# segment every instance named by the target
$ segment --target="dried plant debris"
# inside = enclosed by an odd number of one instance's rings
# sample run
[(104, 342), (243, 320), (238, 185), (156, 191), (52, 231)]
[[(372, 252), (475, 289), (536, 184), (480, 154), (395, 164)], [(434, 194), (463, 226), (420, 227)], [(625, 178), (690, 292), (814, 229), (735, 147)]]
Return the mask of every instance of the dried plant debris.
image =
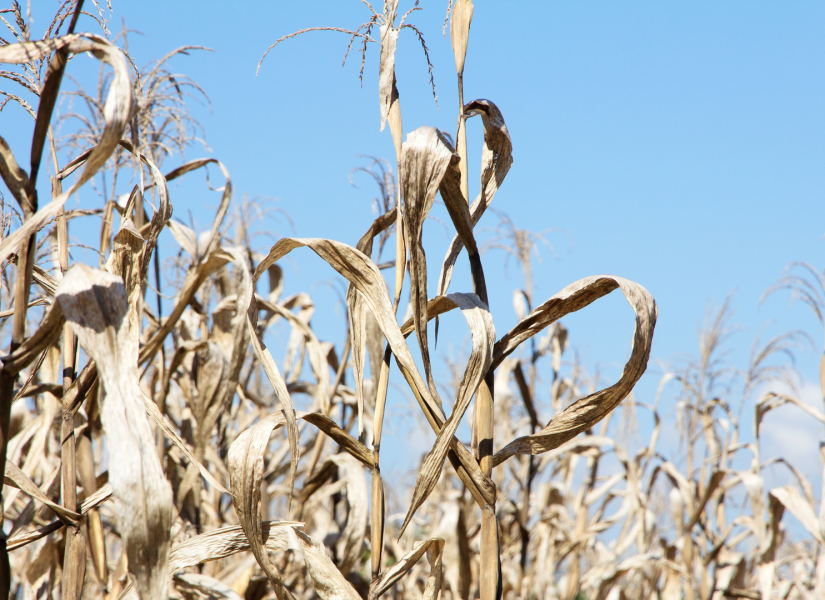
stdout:
[[(735, 371), (720, 360), (727, 331), (725, 306), (701, 338), (699, 358), (666, 371), (661, 387), (677, 398), (676, 428), (660, 415), (659, 402), (633, 393), (649, 362), (657, 314), (656, 302), (643, 286), (618, 276), (597, 275), (575, 281), (541, 304), (534, 303), (532, 256), (541, 235), (520, 230), (498, 211), (506, 239), (485, 240), (478, 225), (513, 164), (511, 139), (501, 111), (491, 100), (462, 100), (472, 18), (484, 18), (469, 0), (449, 1), (447, 18), (459, 85), (458, 136), (424, 126), (403, 136), (395, 58), (401, 29), (412, 29), (430, 60), (422, 33), (408, 19), (422, 7), (388, 0), (357, 29), (309, 28), (281, 39), (316, 30), (345, 31), (365, 59), (368, 42), (380, 43), (378, 77), (380, 126), (390, 125), (397, 165), (376, 158), (364, 171), (380, 186), (379, 214), (349, 241), (283, 237), (267, 249), (255, 246), (255, 204), (235, 202), (229, 169), (215, 158), (185, 159), (184, 154), (203, 134), (186, 103), (208, 97), (198, 83), (169, 69), (170, 60), (200, 47), (181, 47), (139, 70), (128, 52), (128, 30), (111, 37), (101, 3), (62, 2), (43, 39), (34, 40), (27, 14), (16, 1), (0, 15), (11, 42), (0, 45), (4, 103), (16, 103), (34, 119), (35, 131), (27, 163), (0, 137), (0, 174), (16, 207), (0, 202), (0, 325), (4, 347), (0, 380), (0, 442), (6, 467), (2, 499), (7, 536), (0, 550), (0, 594), (29, 598), (334, 598), (590, 598), (816, 598), (825, 596), (823, 511), (807, 473), (784, 458), (760, 457), (763, 428), (780, 405), (825, 424), (825, 412), (804, 402), (786, 386), (755, 401), (753, 438), (738, 406), (785, 374), (778, 359), (791, 352), (798, 334), (787, 334), (755, 348), (748, 368)], [(578, 361), (572, 336), (560, 320), (618, 289), (628, 299), (636, 324), (622, 376), (607, 388)], [(313, 294), (296, 290), (282, 259), (307, 247), (346, 281), (346, 324), (333, 333), (315, 328)], [(402, 389), (415, 399), (415, 418), (436, 437), (423, 456), (403, 456), (415, 473), (400, 487), (380, 470), (384, 426), (411, 427), (394, 408)], [(518, 323), (506, 333), (496, 332), (481, 250), (501, 246), (518, 262), (525, 283), (512, 294)], [(205, 232), (174, 213), (168, 182), (205, 175), (217, 207)], [(423, 231), (439, 195), (455, 233), (431, 296)], [(65, 72), (73, 72), (77, 53), (92, 53), (102, 64), (98, 89), (61, 92), (83, 107), (52, 117)], [(799, 264), (768, 293), (790, 291), (823, 319), (825, 279), (815, 268)], [(469, 327), (467, 351), (460, 360), (435, 358), (439, 316), (457, 308)], [(69, 224), (102, 215), (95, 265), (69, 254)], [(480, 115), (484, 131), (479, 196), (469, 202), (466, 121)], [(462, 250), (467, 252), (473, 289), (448, 291)], [(52, 168), (52, 199), (37, 199), (38, 172)], [(787, 470), (789, 480), (771, 489), (764, 471), (772, 465)], [(172, 255), (160, 257), (163, 231), (177, 244)], [(678, 431), (683, 445), (661, 443), (662, 431)], [(66, 212), (63, 205), (76, 194), (84, 207)], [(54, 119), (62, 123), (63, 138), (51, 138)], [(408, 315), (400, 313), (405, 288), (410, 290)], [(74, 32), (87, 26), (102, 29), (103, 35)], [(735, 375), (741, 372), (741, 396), (733, 394)], [(208, 176), (219, 171), (222, 184), (214, 188)], [(644, 437), (638, 419), (652, 423)]]

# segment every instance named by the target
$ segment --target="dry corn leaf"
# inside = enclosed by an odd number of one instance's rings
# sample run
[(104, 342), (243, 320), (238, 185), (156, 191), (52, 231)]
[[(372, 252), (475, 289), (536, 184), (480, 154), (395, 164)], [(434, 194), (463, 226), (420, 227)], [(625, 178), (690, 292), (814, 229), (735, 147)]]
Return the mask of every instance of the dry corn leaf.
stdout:
[(764, 491), (764, 478), (757, 472), (753, 469), (752, 471), (740, 473), (740, 479), (745, 488), (751, 505), (752, 515), (747, 515), (743, 516), (743, 521), (749, 526), (757, 540), (761, 552), (770, 546), (770, 533), (768, 529), (768, 524), (764, 517), (766, 511)]
[[(489, 100), (476, 100), (464, 106), (466, 117), (477, 115), (482, 117), (484, 132), (484, 143), (482, 153), (481, 176), (481, 191), (469, 209), (472, 226), (475, 227), (492, 201), (512, 165), (512, 145), (508, 131), (502, 115), (497, 106)], [(444, 295), (449, 286), (455, 262), (463, 246), (463, 241), (457, 234), (453, 239), (443, 262), (436, 295)]]
[(3, 368), (9, 372), (18, 373), (39, 358), (47, 348), (56, 343), (62, 333), (65, 320), (63, 312), (59, 304), (55, 302), (49, 306), (37, 330), (20, 345), (14, 352), (2, 358)]
[[(271, 433), (288, 422), (282, 410), (261, 419), (258, 423), (242, 432), (229, 448), (228, 461), (233, 502), (241, 524), (249, 540), (251, 550), (264, 572), (276, 586), (281, 584), (280, 575), (266, 553), (262, 536), (261, 499), (261, 484), (264, 473), (264, 460)], [(359, 459), (369, 457), (371, 467), (371, 454), (363, 445), (335, 426), (327, 417), (294, 411), (293, 419), (301, 418), (315, 424), (326, 433), (331, 431), (333, 439), (345, 441), (347, 449), (358, 449)]]
[(457, 492), (453, 492), (453, 495), (447, 497), (441, 508), (443, 515), (438, 526), (437, 535), (445, 540), (445, 544), (442, 559), (444, 566), (444, 577), (456, 599), (468, 600), (469, 592), (469, 582), (471, 578), (470, 563), (470, 553), (468, 545), (464, 511), (462, 507), (462, 502)]
[[(353, 375), (355, 380), (358, 417), (358, 431), (360, 436), (363, 431), (363, 422), (364, 400), (363, 394), (366, 345), (368, 340), (367, 333), (368, 318), (366, 305), (362, 297), (356, 290), (352, 283), (348, 283), (346, 300), (350, 325), (350, 334), (353, 370)], [(396, 220), (397, 208), (393, 208), (375, 220), (368, 231), (363, 235), (356, 246), (357, 250), (370, 257), (372, 253), (374, 238), (391, 226)]]
[[(225, 251), (233, 257), (234, 271), (238, 287), (238, 291), (235, 301), (235, 313), (228, 325), (232, 341), (231, 350), (225, 358), (227, 363), (224, 375), (220, 380), (214, 399), (204, 417), (205, 423), (201, 423), (203, 443), (212, 429), (219, 415), (229, 409), (237, 389), (246, 353), (247, 344), (248, 308), (253, 299), (254, 289), (249, 270), (245, 253), (237, 248), (230, 248)], [(250, 335), (255, 336), (254, 330), (249, 330)]]
[(783, 516), (785, 507), (776, 495), (769, 495), (767, 531), (765, 538), (759, 549), (757, 574), (761, 596), (765, 600), (770, 598), (774, 582), (777, 563), (776, 556), (781, 540), (782, 535), (780, 530), (781, 520)]
[(331, 419), (327, 416), (315, 413), (309, 413), (303, 414), (296, 410), (296, 415), (300, 418), (314, 425), (337, 443), (351, 455), (358, 460), (365, 466), (370, 468), (374, 465), (372, 453), (364, 444), (354, 438), (342, 429)]
[[(286, 424), (290, 451), (290, 469), (288, 503), (291, 507), (292, 494), (297, 470), (299, 452), (298, 446), (299, 436), (290, 395), (286, 385), (271, 354), (256, 330), (258, 312), (253, 294), (246, 320), (253, 348), (256, 356), (281, 405)], [(257, 270), (256, 276), (253, 280), (252, 289), (257, 278)]]
[(199, 259), (198, 237), (196, 233), (190, 228), (176, 221), (170, 220), (167, 225), (168, 229), (173, 236), (176, 242), (195, 260)]
[[(314, 306), (310, 304), (311, 310), (307, 311), (302, 308), (301, 313), (297, 316), (279, 304), (273, 304), (267, 307), (274, 313), (282, 317), (292, 325), (292, 330), (288, 347), (293, 347), (293, 333), (307, 349), (310, 365), (317, 382), (315, 394), (315, 399), (324, 412), (328, 412), (330, 400), (329, 395), (329, 366), (320, 342), (309, 325), (309, 317), (314, 310)], [(297, 368), (295, 373), (296, 379), (301, 369)]]
[[(250, 549), (249, 541), (241, 526), (233, 526), (218, 529), (189, 539), (173, 547), (170, 552), (169, 569), (170, 577), (184, 569), (196, 566), (205, 562), (221, 559)], [(301, 527), (303, 523), (284, 521), (266, 521), (261, 523), (261, 530), (263, 541), (267, 549), (271, 551), (286, 551), (290, 546), (291, 540), (290, 531), (295, 527)]]
[[(33, 272), (33, 279), (49, 296), (54, 297), (55, 291), (59, 282), (54, 277), (37, 265), (34, 265)], [(16, 256), (12, 259), (16, 261)]]
[(162, 325), (142, 347), (140, 353), (140, 364), (144, 364), (150, 361), (161, 348), (166, 338), (173, 330), (178, 321), (204, 281), (211, 275), (223, 267), (234, 258), (231, 254), (218, 248), (199, 263), (191, 266), (178, 294), (176, 303), (172, 311), (164, 320)]
[(29, 183), (29, 179), (26, 173), (18, 164), (7, 142), (0, 135), (0, 174), (9, 189), (21, 207), (29, 205), (29, 200), (26, 194), (26, 188)]
[[(43, 58), (57, 49), (66, 48), (73, 54), (88, 52), (112, 67), (114, 72), (103, 111), (105, 125), (98, 144), (89, 154), (84, 170), (72, 186), (26, 220), (23, 225), (6, 237), (0, 244), (0, 262), (4, 261), (11, 253), (16, 252), (21, 242), (29, 237), (58, 213), (68, 199), (105, 164), (121, 139), (134, 110), (135, 100), (127, 62), (121, 50), (103, 38), (90, 34), (71, 34), (53, 39), (7, 45), (0, 48), (0, 63), (20, 64)], [(0, 169), (1, 175), (11, 174), (9, 189), (19, 189), (21, 170), (8, 162), (8, 154), (0, 151), (0, 161), (5, 163)]]
[[(168, 173), (165, 177), (166, 182), (171, 181), (193, 171), (211, 164), (216, 164), (226, 179), (225, 185), (215, 190), (223, 193), (207, 239), (203, 248), (199, 248), (199, 244), (196, 236), (194, 245), (195, 253), (188, 249), (193, 258), (199, 260), (216, 250), (220, 241), (219, 232), (229, 206), (232, 194), (232, 187), (231, 178), (227, 169), (219, 160), (209, 158), (190, 161)], [(170, 220), (169, 225), (173, 225)]]
[(145, 248), (144, 240), (135, 227), (131, 219), (126, 218), (123, 222), (119, 231), (114, 237), (112, 251), (106, 266), (110, 273), (121, 278), (124, 283), (128, 310), (128, 340), (129, 348), (139, 349), (141, 320), (140, 316), (141, 296), (142, 289), (141, 265)]
[(141, 396), (146, 412), (158, 426), (164, 434), (174, 445), (178, 447), (190, 463), (195, 466), (205, 480), (217, 490), (222, 493), (230, 493), (208, 470), (195, 456), (165, 416), (159, 410), (155, 402), (144, 393)]
[(431, 395), (440, 407), (441, 403), (433, 381), (427, 336), (427, 269), (422, 237), (424, 223), (447, 171), (451, 165), (455, 167), (459, 160), (444, 136), (436, 129), (424, 126), (408, 134), (402, 146), (401, 172), (404, 203), (404, 222), (409, 241), (410, 298), (416, 326), (416, 334)]
[(350, 573), (360, 561), (363, 551), (363, 543), (366, 532), (368, 516), (368, 494), (363, 464), (348, 454), (335, 454), (328, 459), (337, 465), (340, 479), (346, 482), (347, 503), (349, 507), (347, 521), (338, 543), (338, 556), (339, 570), (344, 573)]
[(656, 302), (642, 286), (622, 278), (609, 276), (593, 276), (578, 281), (568, 286), (536, 309), (495, 344), (493, 364), (493, 369), (522, 343), (561, 317), (582, 308), (619, 287), (635, 312), (635, 328), (631, 355), (618, 382), (610, 387), (580, 399), (552, 419), (543, 430), (532, 435), (519, 438), (511, 442), (495, 455), (493, 464), (500, 464), (515, 454), (539, 454), (553, 449), (591, 427), (611, 412), (628, 394), (644, 372), (648, 362), (657, 313)]
[(209, 346), (209, 342), (201, 340), (188, 340), (182, 342), (175, 352), (169, 365), (164, 371), (161, 389), (161, 405), (165, 405), (165, 400), (169, 393), (172, 377), (181, 366), (185, 358), (189, 353), (201, 350), (206, 350)]
[(757, 437), (761, 431), (761, 423), (765, 413), (786, 403), (795, 405), (802, 410), (821, 423), (825, 424), (825, 413), (821, 412), (815, 408), (791, 396), (771, 392), (765, 396), (757, 403), (755, 420), (757, 425)]
[(66, 524), (71, 525), (76, 525), (80, 518), (79, 514), (51, 501), (29, 477), (18, 467), (11, 462), (7, 461), (5, 467), (5, 483), (21, 490), (34, 499), (44, 504), (53, 510), (58, 517)]
[(396, 355), (404, 366), (409, 370), (419, 389), (427, 393), (427, 388), (415, 367), (414, 362), (395, 321), (385, 283), (377, 267), (367, 256), (352, 247), (336, 241), (317, 238), (296, 239), (284, 238), (272, 247), (267, 257), (257, 267), (253, 280), (257, 280), (268, 267), (296, 248), (308, 246), (325, 261), (355, 286), (356, 291), (361, 294), (373, 314)]
[[(141, 283), (146, 280), (153, 253), (156, 247), (158, 238), (162, 230), (168, 223), (172, 215), (172, 206), (169, 199), (166, 181), (156, 164), (143, 154), (136, 151), (128, 141), (120, 140), (120, 145), (130, 152), (139, 160), (148, 167), (153, 181), (157, 189), (159, 202), (151, 220), (140, 267), (140, 279)], [(142, 202), (136, 206), (136, 211), (143, 211)], [(143, 194), (138, 192), (136, 199), (142, 200)]]
[(438, 481), (450, 443), (478, 387), (491, 365), (495, 340), (495, 330), (490, 312), (475, 294), (466, 294), (454, 293), (446, 297), (460, 308), (469, 325), (472, 341), (472, 351), (459, 387), (452, 412), (437, 436), (433, 448), (425, 459), (418, 473), (410, 508), (400, 531), (401, 535), (417, 509), (430, 494)]
[(263, 539), (261, 511), (261, 486), (264, 469), (264, 459), (272, 430), (286, 421), (282, 410), (261, 420), (250, 428), (242, 432), (229, 448), (228, 463), (233, 502), (240, 522), (249, 541), (250, 549), (264, 572), (272, 584), (279, 599), (285, 596), (285, 592), (279, 571), (269, 558)]
[[(58, 530), (65, 525), (62, 521), (58, 520), (36, 530), (28, 532), (21, 533), (12, 537), (7, 540), (7, 549), (10, 551), (25, 546), (50, 534)], [(77, 511), (82, 515), (86, 515), (90, 511), (112, 497), (113, 492), (111, 486), (107, 483), (96, 492), (84, 500), (79, 506)]]
[(785, 486), (774, 489), (769, 492), (770, 496), (774, 497), (796, 518), (818, 543), (825, 545), (825, 532), (822, 531), (819, 519), (817, 517), (813, 506), (807, 502), (796, 487), (790, 486)]
[(173, 579), (176, 589), (185, 595), (200, 596), (205, 596), (211, 599), (242, 600), (242, 597), (229, 586), (214, 578), (204, 574), (190, 573), (176, 575)]
[(372, 581), (376, 581), (380, 575), (383, 564), (385, 520), (386, 514), (385, 510), (386, 506), (383, 481), (378, 467), (374, 467), (371, 473), (371, 487), (370, 528), (370, 561)]
[[(415, 566), (422, 556), (426, 553), (431, 566), (431, 573), (424, 596), (427, 600), (438, 598), (441, 591), (441, 558), (445, 543), (442, 538), (432, 538), (427, 540), (416, 543), (411, 551), (403, 556), (382, 574), (380, 580), (374, 584), (374, 591), (375, 597), (379, 597), (386, 592)], [(429, 583), (432, 578), (432, 585)]]
[(379, 63), (379, 100), (381, 120), (380, 130), (383, 131), (393, 103), (398, 103), (398, 94), (395, 83), (395, 52), (400, 29), (394, 27), (395, 14), (398, 0), (388, 0), (385, 4), (385, 10), (380, 27), (381, 47)]
[(332, 562), (327, 555), (323, 544), (298, 530), (292, 529), (291, 534), (296, 537), (309, 573), (312, 579), (315, 590), (322, 600), (360, 600), (360, 597), (350, 584)]
[[(218, 529), (193, 537), (173, 547), (169, 555), (168, 581), (185, 569), (207, 562), (222, 559), (250, 549), (249, 541), (241, 526), (232, 526)], [(295, 527), (300, 527), (303, 523), (280, 521), (264, 521), (261, 527), (262, 535), (266, 548), (271, 551), (280, 552), (285, 551), (295, 544), (289, 530)], [(137, 590), (129, 584), (118, 597), (118, 600), (137, 600)]]
[[(375, 264), (361, 252), (343, 243), (319, 238), (284, 238), (271, 248), (269, 253), (256, 269), (253, 281), (257, 280), (267, 268), (296, 248), (307, 246), (355, 286), (369, 307), (389, 344), (411, 388), (434, 431), (438, 432), (446, 420), (442, 410), (429, 393), (428, 388), (421, 377), (395, 320), (384, 280)], [(451, 442), (451, 461), (461, 478), (480, 502), (493, 502), (495, 497), (495, 485), (480, 469), (477, 462), (461, 443), (454, 438)]]
[(118, 277), (77, 264), (66, 273), (58, 289), (56, 298), (85, 351), (94, 359), (106, 393), (100, 415), (107, 435), (110, 464), (118, 466), (110, 471), (109, 479), (113, 490), (119, 526), (129, 560), (129, 572), (144, 600), (166, 597), (166, 577), (159, 575), (167, 570), (172, 501), (171, 489), (165, 479), (154, 445), (154, 440), (144, 408), (137, 375), (137, 332), (131, 331), (126, 293), (122, 282)]
[(471, 24), (473, 12), (473, 4), (472, 0), (455, 0), (451, 15), (450, 28), (451, 42), (454, 53), (456, 65), (456, 70), (459, 75), (463, 74), (468, 41), (469, 32)]

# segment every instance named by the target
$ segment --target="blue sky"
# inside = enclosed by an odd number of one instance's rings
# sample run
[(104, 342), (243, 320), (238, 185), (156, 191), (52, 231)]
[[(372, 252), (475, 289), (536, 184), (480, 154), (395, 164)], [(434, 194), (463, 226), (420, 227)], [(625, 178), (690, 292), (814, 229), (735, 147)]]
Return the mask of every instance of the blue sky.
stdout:
[[(652, 403), (664, 363), (697, 349), (697, 333), (708, 310), (733, 292), (734, 321), (742, 326), (731, 341), (729, 359), (744, 368), (754, 335), (766, 338), (794, 328), (808, 331), (817, 346), (798, 352), (797, 364), (807, 381), (817, 381), (822, 339), (820, 326), (800, 302), (788, 307), (789, 293), (778, 293), (759, 306), (760, 297), (791, 261), (805, 261), (822, 268), (825, 226), (825, 37), (821, 36), (825, 5), (817, 2), (549, 2), (477, 2), (471, 31), (465, 74), (465, 99), (490, 98), (501, 108), (514, 143), (514, 165), (493, 203), (523, 229), (546, 230), (557, 256), (545, 249), (535, 269), (536, 299), (542, 301), (578, 278), (605, 272), (642, 283), (657, 300), (660, 312), (649, 370), (638, 387), (637, 399)], [(174, 58), (172, 68), (197, 80), (212, 100), (212, 109), (196, 106), (210, 149), (194, 148), (187, 157), (213, 156), (224, 162), (232, 175), (237, 197), (270, 198), (291, 216), (296, 237), (331, 237), (354, 245), (373, 219), (369, 204), (376, 192), (363, 177), (360, 190), (348, 184), (349, 171), (367, 163), (360, 155), (394, 158), (389, 130), (379, 132), (377, 45), (368, 48), (363, 88), (358, 81), (360, 58), (355, 52), (341, 68), (348, 37), (337, 33), (311, 33), (286, 42), (271, 52), (255, 77), (256, 64), (268, 46), (282, 35), (313, 25), (356, 28), (370, 13), (358, 0), (327, 2), (249, 2), (240, 7), (209, 1), (195, 2), (116, 2), (111, 27), (117, 29), (121, 20), (144, 35), (131, 37), (130, 50), (140, 65), (182, 45), (205, 45), (215, 50)], [(397, 52), (397, 72), (405, 134), (424, 124), (455, 132), (457, 96), (450, 38), (440, 35), (447, 2), (426, 2), (408, 19), (424, 32), (434, 67), (440, 110), (432, 100), (424, 54), (411, 30), (402, 31)], [(629, 353), (633, 319), (627, 304), (615, 293), (565, 321), (586, 366), (598, 364), (606, 385), (616, 380)], [(515, 323), (510, 290), (522, 282), (514, 262), (505, 276), (503, 254), (490, 253), (485, 261), (497, 331), (502, 335)], [(184, 184), (170, 187), (176, 217), (208, 229), (216, 195), (204, 196), (201, 187)], [(338, 343), (344, 333), (335, 295), (325, 286), (315, 286), (316, 328)], [(289, 293), (336, 275), (306, 250), (287, 270)], [(451, 234), (433, 220), (425, 237), (432, 287)], [(10, 107), (0, 114), (0, 123), (17, 154), (22, 153), (31, 125)], [(470, 121), (470, 195), (476, 195), (482, 124)], [(55, 3), (33, 2), (34, 32), (41, 33)], [(94, 76), (97, 68), (88, 61), (71, 74)], [(261, 226), (292, 234), (284, 219)], [(468, 276), (458, 275), (452, 290), (469, 290)], [(496, 217), (489, 213), (478, 227), (495, 227)], [(459, 347), (464, 326), (457, 320), (454, 341)], [(448, 223), (446, 211), (437, 206), (433, 214)], [(450, 352), (450, 342), (439, 341), (438, 352)], [(785, 417), (794, 429), (797, 412)]]

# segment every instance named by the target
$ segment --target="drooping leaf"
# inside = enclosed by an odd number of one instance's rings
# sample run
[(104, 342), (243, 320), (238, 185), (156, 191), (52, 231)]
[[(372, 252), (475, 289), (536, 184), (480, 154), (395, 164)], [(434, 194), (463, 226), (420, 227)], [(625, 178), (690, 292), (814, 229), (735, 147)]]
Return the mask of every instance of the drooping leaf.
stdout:
[(431, 208), (448, 168), (457, 164), (459, 159), (444, 136), (436, 128), (422, 127), (408, 134), (402, 148), (402, 160), (401, 165), (405, 229), (409, 237), (410, 298), (416, 326), (416, 333), (430, 392), (436, 402), (441, 405), (432, 375), (427, 334), (427, 268), (422, 236), (424, 222)]
[[(361, 295), (356, 290), (352, 283), (348, 283), (346, 300), (349, 320), (353, 371), (355, 381), (358, 417), (358, 427), (359, 437), (363, 429), (364, 395), (363, 386), (367, 340), (367, 328), (368, 322), (366, 305)], [(368, 230), (361, 238), (356, 246), (357, 250), (369, 257), (372, 253), (374, 238), (391, 226), (396, 220), (397, 206), (376, 219)]]
[[(260, 511), (261, 497), (261, 485), (264, 474), (264, 460), (270, 437), (273, 431), (289, 422), (282, 411), (278, 411), (262, 419), (239, 435), (229, 448), (228, 463), (233, 503), (244, 531), (249, 541), (250, 548), (259, 564), (275, 587), (282, 586), (279, 572), (266, 553), (262, 530), (263, 524)], [(295, 412), (292, 419), (301, 418), (314, 424), (337, 441), (354, 456), (363, 462), (369, 460), (368, 466), (372, 466), (371, 453), (359, 442), (341, 430), (329, 419), (322, 415)]]
[(419, 471), (413, 493), (411, 505), (401, 529), (402, 533), (417, 509), (430, 494), (438, 481), (450, 442), (479, 385), (484, 378), (492, 362), (495, 339), (495, 330), (492, 318), (486, 306), (473, 294), (464, 294), (454, 293), (446, 297), (460, 308), (468, 323), (472, 339), (472, 351), (463, 377), (459, 386), (452, 413), (437, 436), (433, 448), (425, 459)]
[[(416, 367), (393, 315), (392, 307), (384, 280), (375, 264), (361, 252), (343, 243), (319, 238), (283, 238), (271, 248), (267, 256), (258, 266), (253, 277), (254, 282), (273, 264), (296, 248), (308, 246), (351, 283), (362, 296), (375, 317), (413, 392), (433, 430), (438, 433), (446, 420), (443, 411), (430, 394)], [(495, 495), (495, 485), (480, 469), (477, 462), (462, 444), (453, 438), (450, 443), (451, 462), (462, 479), (480, 503), (491, 502)]]
[[(121, 50), (103, 38), (92, 34), (70, 34), (65, 36), (32, 42), (26, 42), (0, 47), (0, 63), (20, 64), (40, 59), (61, 48), (66, 48), (73, 54), (88, 52), (113, 68), (114, 76), (109, 86), (108, 94), (103, 110), (105, 125), (98, 144), (89, 153), (82, 173), (71, 187), (40, 209), (0, 243), (0, 263), (17, 250), (21, 242), (29, 237), (57, 214), (67, 200), (105, 164), (121, 139), (135, 107), (135, 100), (127, 62)], [(7, 173), (13, 175), (10, 190), (19, 189), (21, 171), (7, 161), (7, 153), (0, 153), (0, 161), (6, 162), (0, 170), (5, 179)]]
[[(492, 201), (512, 165), (512, 145), (507, 127), (500, 111), (494, 103), (488, 100), (476, 100), (464, 106), (465, 113), (468, 117), (478, 115), (482, 117), (484, 132), (484, 146), (482, 152), (481, 177), (481, 191), (470, 207), (469, 211), (473, 228), (477, 224)], [(436, 295), (444, 295), (449, 286), (454, 266), (463, 246), (461, 235), (456, 235), (453, 239), (443, 262)]]
[(138, 350), (136, 333), (131, 330), (126, 288), (119, 277), (81, 265), (76, 265), (66, 273), (58, 289), (56, 298), (85, 351), (95, 360), (105, 391), (101, 417), (107, 437), (110, 462), (118, 467), (110, 470), (109, 478), (113, 491), (119, 526), (129, 560), (129, 571), (143, 600), (164, 598), (166, 594), (166, 577), (170, 537), (172, 499), (171, 490), (163, 474), (141, 396), (137, 371)]
[(640, 285), (619, 277), (607, 276), (593, 276), (578, 281), (568, 286), (537, 308), (494, 345), (493, 369), (522, 343), (562, 317), (585, 307), (594, 301), (618, 288), (622, 291), (635, 313), (635, 329), (631, 355), (618, 382), (612, 386), (577, 401), (552, 419), (540, 432), (513, 440), (494, 456), (494, 465), (500, 464), (515, 454), (540, 454), (556, 447), (591, 427), (611, 412), (628, 394), (644, 372), (648, 363), (657, 313), (656, 303), (647, 291)]

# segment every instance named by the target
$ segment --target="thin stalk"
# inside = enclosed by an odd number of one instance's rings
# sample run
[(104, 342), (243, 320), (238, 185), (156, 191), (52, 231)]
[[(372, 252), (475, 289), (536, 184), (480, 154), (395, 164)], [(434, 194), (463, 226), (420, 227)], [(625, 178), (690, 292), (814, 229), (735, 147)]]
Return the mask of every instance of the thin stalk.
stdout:
[[(29, 291), (36, 247), (36, 236), (33, 235), (22, 244), (18, 257), (18, 268), (15, 289), (15, 311), (13, 319), (12, 337), (9, 353), (13, 352), (22, 344), (25, 334), (26, 313), (28, 306)], [(5, 465), (10, 431), (10, 419), (17, 373), (4, 368), (0, 374), (0, 463)], [(0, 546), (0, 598), (8, 598), (11, 587), (11, 575), (8, 552), (6, 545), (7, 538), (3, 529), (4, 515), (2, 490), (4, 481), (0, 481), (0, 538), (2, 542)], [(28, 214), (24, 211), (27, 217), (34, 212), (29, 209)]]
[(458, 153), (460, 157), (461, 190), (465, 198), (469, 204), (467, 147), (466, 130), (466, 118), (464, 110), (463, 87), (463, 72), (459, 72), (457, 76), (458, 80), (459, 113), (458, 120), (458, 129), (456, 139)]
[[(74, 431), (74, 413), (68, 399), (64, 397), (62, 405), (61, 448), (61, 468), (62, 482), (61, 489), (62, 505), (73, 510), (77, 505), (77, 482), (76, 439)], [(62, 598), (75, 600), (80, 597), (85, 573), (85, 538), (81, 535), (80, 523), (75, 527), (67, 527), (65, 531), (65, 544), (62, 585)], [(76, 378), (77, 339), (69, 323), (65, 323), (63, 334), (63, 389), (68, 390)], [(68, 269), (68, 222), (62, 210), (57, 220), (58, 242), (58, 261), (63, 275)], [(61, 182), (53, 177), (53, 197), (62, 194)]]
[(379, 376), (374, 417), (373, 440), (373, 455), (374, 463), (371, 475), (372, 486), (371, 493), (372, 508), (371, 513), (371, 582), (369, 596), (371, 600), (377, 598), (373, 584), (380, 578), (382, 565), (385, 525), (385, 497), (383, 483), (380, 473), (380, 448), (388, 387), (388, 381), (392, 352), (388, 343), (384, 354)]
[[(482, 506), (481, 533), (482, 540), (480, 570), (481, 600), (498, 600), (501, 596), (501, 569), (499, 536), (495, 510), (495, 498), (492, 503)], [(490, 369), (486, 374), (476, 393), (475, 412), (475, 429), (478, 442), (477, 455), (481, 469), (488, 477), (492, 477), (495, 420), (494, 422), (494, 370)], [(489, 308), (486, 284), (480, 256), (477, 251), (469, 255), (474, 291)]]
[[(480, 590), (481, 600), (495, 600), (501, 597), (501, 575), (500, 548), (497, 522), (495, 512), (495, 503), (482, 505), (481, 533)], [(482, 471), (489, 477), (492, 475), (494, 430), (494, 370), (490, 369), (477, 390), (474, 415), (475, 427), (475, 436), (478, 442), (477, 455)], [(461, 189), (465, 199), (469, 199), (466, 132), (466, 119), (464, 111), (463, 84), (463, 68), (458, 68), (457, 73), (459, 108), (457, 142), (461, 174)], [(489, 307), (486, 283), (479, 253), (475, 252), (469, 256), (474, 290), (481, 300)]]
[[(162, 322), (162, 307), (160, 265), (159, 255), (160, 251), (160, 247), (155, 247), (153, 256), (155, 275), (155, 284), (157, 304), (157, 316), (158, 322)], [(156, 433), (157, 438), (157, 449), (162, 467), (165, 471), (166, 463), (165, 457), (167, 444), (165, 435), (159, 429)], [(165, 381), (165, 374), (164, 372), (166, 363), (165, 356), (165, 346), (162, 344), (159, 350), (160, 355), (158, 381)], [(166, 414), (166, 398), (164, 394), (158, 394), (157, 397), (159, 411), (164, 415)]]
[[(371, 580), (368, 599), (373, 600), (377, 598), (374, 585), (380, 578), (383, 560), (383, 553), (385, 526), (385, 498), (383, 482), (380, 472), (380, 448), (387, 395), (390, 364), (392, 353), (390, 346), (386, 344), (378, 381), (374, 416), (373, 439), (373, 466), (371, 474), (371, 509), (370, 513), (371, 523), (370, 533), (371, 537)], [(396, 251), (393, 311), (397, 314), (400, 303), (400, 298), (405, 278), (406, 262), (406, 249), (401, 189), (403, 189), (402, 156), (402, 140), (403, 130), (399, 99), (397, 95), (390, 108), (389, 122), (395, 150), (397, 166), (396, 207)]]
[[(527, 475), (524, 489), (523, 502), (521, 512), (521, 538), (520, 575), (517, 592), (520, 596), (526, 572), (530, 535), (528, 524), (530, 516), (530, 499), (532, 488), (532, 483), (536, 473), (536, 468), (533, 455), (527, 455)], [(535, 407), (533, 400), (535, 396), (536, 372), (536, 363), (537, 359), (535, 338), (531, 338), (531, 353), (528, 390), (531, 406)], [(531, 285), (525, 285), (528, 305), (528, 312), (532, 312), (532, 300)], [(538, 424), (536, 418), (531, 418), (530, 434), (535, 434)]]

